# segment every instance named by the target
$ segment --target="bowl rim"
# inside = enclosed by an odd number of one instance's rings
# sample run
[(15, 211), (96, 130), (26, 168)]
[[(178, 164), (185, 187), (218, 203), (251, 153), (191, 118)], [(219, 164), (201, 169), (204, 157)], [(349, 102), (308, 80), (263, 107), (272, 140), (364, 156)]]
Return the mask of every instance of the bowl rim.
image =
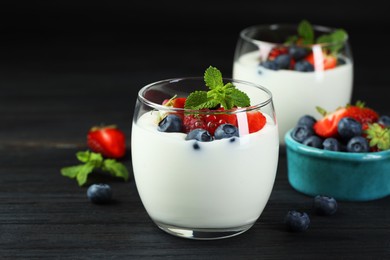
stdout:
[(354, 161), (375, 161), (379, 160), (390, 159), (390, 150), (388, 150), (377, 152), (355, 153), (341, 152), (325, 150), (304, 145), (296, 141), (291, 137), (291, 133), (293, 129), (290, 129), (285, 135), (284, 137), (287, 149), (291, 149), (295, 151), (304, 155), (322, 158), (325, 159), (341, 160)]

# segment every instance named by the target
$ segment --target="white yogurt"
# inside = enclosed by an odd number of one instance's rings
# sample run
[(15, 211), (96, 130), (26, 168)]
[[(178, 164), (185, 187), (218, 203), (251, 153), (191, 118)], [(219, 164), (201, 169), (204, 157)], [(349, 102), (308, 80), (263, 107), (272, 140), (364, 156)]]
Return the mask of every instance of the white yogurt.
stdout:
[(306, 114), (312, 115), (318, 119), (320, 115), (316, 110), (316, 106), (320, 106), (328, 111), (332, 111), (341, 106), (345, 105), (350, 102), (352, 93), (353, 73), (353, 67), (351, 62), (347, 59), (345, 65), (337, 66), (336, 68), (323, 71), (307, 72), (299, 72), (291, 70), (280, 70), (276, 71), (267, 69), (259, 65), (259, 52), (255, 51), (243, 55), (233, 64), (233, 79), (244, 80), (261, 85), (269, 89), (272, 93), (278, 122), (280, 142), (284, 144), (284, 135), (289, 129), (293, 128), (300, 117)]
[(234, 143), (229, 139), (216, 140), (209, 142), (197, 142), (199, 149), (194, 149), (195, 140), (186, 141), (184, 133), (163, 133), (158, 131), (155, 122), (156, 113), (149, 112), (141, 116), (137, 122), (132, 125), (132, 161), (137, 188), (144, 206), (152, 219), (157, 222), (178, 227), (194, 228), (230, 228), (253, 224), (258, 219), (268, 200), (274, 183), (277, 168), (279, 143), (277, 126), (268, 124), (258, 132), (235, 138)]

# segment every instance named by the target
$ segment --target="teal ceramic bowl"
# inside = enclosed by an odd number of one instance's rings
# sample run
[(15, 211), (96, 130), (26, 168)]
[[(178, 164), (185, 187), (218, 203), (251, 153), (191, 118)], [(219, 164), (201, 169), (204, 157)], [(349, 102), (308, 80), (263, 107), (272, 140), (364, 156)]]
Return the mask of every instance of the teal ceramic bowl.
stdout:
[(287, 160), (288, 176), (288, 180), (291, 186), (296, 190), (307, 195), (313, 196), (320, 195), (333, 196), (336, 200), (353, 201), (368, 201), (383, 198), (390, 195), (390, 150), (372, 153), (356, 153), (338, 152), (330, 151), (309, 147), (299, 143), (292, 139), (291, 130), (286, 133), (285, 138)]

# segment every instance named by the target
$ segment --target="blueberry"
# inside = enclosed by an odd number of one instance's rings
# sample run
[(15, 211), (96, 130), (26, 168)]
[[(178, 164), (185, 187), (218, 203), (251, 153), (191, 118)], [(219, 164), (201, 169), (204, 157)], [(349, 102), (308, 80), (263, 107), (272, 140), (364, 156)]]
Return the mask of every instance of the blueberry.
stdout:
[(303, 115), (305, 116), (300, 117), (297, 123), (297, 125), (308, 125), (306, 126), (312, 127), (316, 121), (316, 120), (313, 116), (307, 115)]
[(181, 132), (182, 130), (182, 119), (178, 116), (174, 114), (168, 114), (164, 119), (159, 122), (158, 127), (158, 131), (165, 132)]
[(303, 212), (303, 213), (293, 210), (290, 211), (289, 210), (285, 218), (285, 223), (287, 227), (290, 231), (297, 232), (301, 232), (307, 230), (310, 224), (310, 219), (307, 213)]
[(219, 139), (228, 138), (235, 136), (239, 137), (238, 129), (237, 127), (231, 124), (222, 124), (218, 126), (215, 131), (214, 134), (215, 139)]
[(289, 49), (289, 54), (296, 60), (300, 60), (306, 56), (308, 55), (308, 50), (304, 48), (294, 45), (292, 45)]
[(301, 60), (303, 61), (297, 61), (294, 66), (294, 70), (304, 72), (310, 72), (314, 71), (314, 66), (312, 64), (305, 60)]
[(274, 60), (274, 61), (277, 65), (279, 69), (289, 69), (290, 65), (291, 59), (290, 55), (286, 54), (284, 54), (277, 56)]
[(298, 125), (294, 127), (291, 133), (291, 137), (296, 141), (300, 143), (301, 143), (307, 138), (310, 136), (314, 135), (314, 132), (312, 128), (306, 125)]
[(343, 117), (339, 122), (337, 128), (339, 136), (345, 140), (348, 140), (355, 136), (359, 136), (362, 135), (362, 131), (363, 132), (361, 123), (354, 119), (349, 117)]
[(312, 135), (305, 139), (303, 139), (305, 140), (301, 143), (307, 146), (313, 147), (316, 148), (322, 149), (323, 147), (322, 142), (323, 144), (323, 139), (316, 135)]
[(383, 115), (379, 117), (378, 122), (380, 124), (385, 126), (386, 127), (390, 127), (390, 116), (384, 115)]
[(111, 187), (107, 184), (93, 184), (88, 188), (87, 192), (87, 196), (90, 201), (97, 204), (102, 204), (110, 202), (112, 197), (112, 191)]
[(339, 141), (335, 138), (330, 137), (325, 139), (322, 144), (324, 150), (335, 151), (341, 151), (342, 149), (342, 147)]
[(346, 61), (343, 59), (339, 57), (338, 59), (337, 57), (337, 65), (342, 65), (346, 64)]
[(274, 62), (276, 61), (266, 61), (261, 64), (261, 65), (266, 68), (272, 70), (279, 70), (279, 66)]
[(325, 196), (321, 195), (318, 195), (314, 197), (314, 201), (313, 205), (315, 213), (319, 215), (332, 215), (337, 211), (338, 205), (336, 200), (332, 197)]
[(355, 136), (348, 141), (347, 146), (346, 148), (348, 152), (353, 152), (358, 153), (369, 152), (369, 145), (367, 139), (361, 136)]
[(185, 140), (196, 140), (201, 142), (205, 142), (212, 141), (213, 139), (213, 138), (207, 130), (199, 128), (198, 128), (189, 132), (186, 137)]

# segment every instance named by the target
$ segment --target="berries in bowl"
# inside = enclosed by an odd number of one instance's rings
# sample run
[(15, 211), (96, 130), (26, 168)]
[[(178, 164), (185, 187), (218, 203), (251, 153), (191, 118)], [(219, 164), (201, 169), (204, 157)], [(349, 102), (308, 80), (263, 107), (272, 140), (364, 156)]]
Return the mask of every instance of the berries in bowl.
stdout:
[(298, 121), (295, 127), (289, 130), (285, 136), (287, 155), (288, 180), (292, 187), (298, 191), (311, 196), (322, 194), (333, 197), (338, 200), (353, 201), (368, 201), (382, 198), (390, 195), (390, 127), (388, 115), (381, 115), (375, 110), (365, 106), (363, 102), (358, 102), (354, 105), (348, 105), (331, 112), (327, 112), (320, 108), (316, 109), (324, 116), (317, 120), (313, 115), (303, 115)]

